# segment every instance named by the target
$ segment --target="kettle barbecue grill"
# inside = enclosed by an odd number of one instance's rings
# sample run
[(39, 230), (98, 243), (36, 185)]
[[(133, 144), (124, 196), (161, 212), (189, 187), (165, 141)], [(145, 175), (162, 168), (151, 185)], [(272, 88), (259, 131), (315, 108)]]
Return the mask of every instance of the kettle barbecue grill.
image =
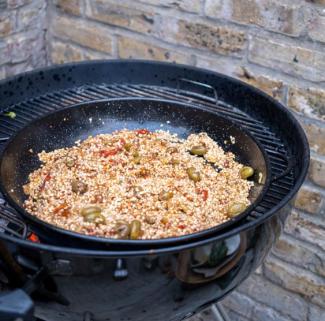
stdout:
[[(262, 92), (238, 80), (210, 71), (182, 65), (138, 60), (113, 60), (74, 63), (32, 71), (0, 82), (1, 111), (0, 122), (0, 148), (23, 127), (33, 120), (55, 111), (74, 105), (103, 101), (134, 99), (158, 100), (196, 107), (222, 117), (245, 129), (258, 143), (265, 152), (269, 161), (270, 184), (258, 203), (245, 217), (214, 232), (185, 242), (170, 242), (156, 246), (142, 246), (99, 244), (65, 240), (65, 236), (40, 231), (9, 205), (4, 194), (0, 206), (0, 249), (2, 281), (5, 292), (0, 292), (0, 320), (13, 320), (18, 317), (29, 321), (37, 318), (45, 321), (68, 320), (146, 320), (157, 321), (162, 320), (177, 321), (182, 320), (210, 305), (219, 301), (243, 282), (261, 263), (277, 239), (291, 208), (291, 202), (306, 176), (309, 160), (309, 148), (303, 130), (290, 112), (282, 105)], [(17, 114), (15, 118), (6, 117), (5, 111), (11, 111)]]

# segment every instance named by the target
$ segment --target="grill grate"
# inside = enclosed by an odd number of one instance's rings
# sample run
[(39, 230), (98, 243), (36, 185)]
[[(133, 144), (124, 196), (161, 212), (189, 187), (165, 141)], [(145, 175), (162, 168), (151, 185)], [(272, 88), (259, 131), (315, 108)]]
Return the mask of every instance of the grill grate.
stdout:
[[(257, 120), (240, 110), (216, 98), (193, 92), (163, 87), (144, 85), (119, 85), (98, 84), (94, 85), (87, 85), (80, 87), (54, 92), (25, 101), (11, 107), (10, 110), (16, 112), (16, 117), (12, 119), (0, 114), (0, 148), (7, 139), (19, 129), (32, 120), (41, 116), (48, 112), (52, 112), (61, 108), (76, 104), (94, 100), (116, 98), (137, 97), (166, 99), (200, 106), (202, 108), (216, 112), (222, 116), (224, 116), (246, 128), (263, 146), (268, 154), (271, 165), (272, 173), (277, 176), (282, 176), (275, 182), (271, 183), (269, 190), (259, 205), (246, 218), (243, 222), (250, 222), (255, 220), (266, 214), (273, 207), (283, 199), (290, 191), (294, 185), (294, 178), (293, 171), (285, 172), (289, 162), (289, 158), (284, 144), (278, 136), (262, 122)], [(26, 236), (19, 227), (19, 232), (11, 229), (4, 232), (19, 237)], [(3, 217), (8, 210), (5, 206), (0, 206), (0, 217)], [(13, 211), (9, 210), (12, 215)]]

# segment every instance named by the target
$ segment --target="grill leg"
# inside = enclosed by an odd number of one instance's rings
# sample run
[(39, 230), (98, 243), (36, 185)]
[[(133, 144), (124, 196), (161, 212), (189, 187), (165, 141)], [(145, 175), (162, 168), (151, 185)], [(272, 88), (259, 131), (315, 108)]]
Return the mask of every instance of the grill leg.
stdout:
[(212, 306), (211, 308), (212, 310), (216, 316), (216, 320), (225, 321), (230, 321), (230, 319), (228, 315), (223, 307), (221, 303), (217, 303), (213, 305)]
[(198, 313), (196, 313), (185, 318), (183, 321), (230, 321), (230, 319), (227, 314), (221, 303), (216, 303), (204, 309)]

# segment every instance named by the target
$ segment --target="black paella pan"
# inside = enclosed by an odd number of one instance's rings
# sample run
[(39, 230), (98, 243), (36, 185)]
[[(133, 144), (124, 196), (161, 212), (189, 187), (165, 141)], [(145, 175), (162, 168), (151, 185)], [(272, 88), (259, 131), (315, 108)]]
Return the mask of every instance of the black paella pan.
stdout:
[[(160, 247), (168, 244), (183, 243), (196, 239), (211, 236), (237, 223), (245, 217), (255, 208), (266, 192), (271, 179), (269, 162), (266, 153), (254, 137), (238, 125), (223, 117), (219, 116), (213, 108), (209, 108), (165, 100), (136, 98), (125, 98), (100, 101), (95, 101), (76, 105), (54, 112), (32, 122), (20, 130), (12, 137), (3, 150), (0, 161), (0, 187), (1, 191), (10, 204), (28, 221), (41, 238), (57, 237), (59, 243), (68, 244), (74, 244), (82, 242), (93, 246), (97, 244), (126, 247)], [(42, 151), (51, 151), (55, 149), (72, 146), (78, 140), (83, 140), (92, 135), (107, 133), (124, 128), (131, 129), (145, 128), (152, 131), (159, 129), (168, 130), (173, 133), (177, 133), (181, 138), (185, 138), (192, 133), (207, 132), (224, 150), (233, 152), (236, 156), (236, 160), (255, 169), (255, 173), (252, 179), (255, 183), (250, 192), (251, 205), (242, 213), (226, 222), (209, 229), (195, 233), (178, 237), (150, 240), (120, 240), (81, 234), (60, 228), (45, 222), (27, 212), (23, 207), (24, 201), (27, 197), (22, 188), (28, 181), (28, 175), (41, 165), (36, 154)], [(231, 135), (235, 140), (234, 144), (224, 143), (229, 140)]]

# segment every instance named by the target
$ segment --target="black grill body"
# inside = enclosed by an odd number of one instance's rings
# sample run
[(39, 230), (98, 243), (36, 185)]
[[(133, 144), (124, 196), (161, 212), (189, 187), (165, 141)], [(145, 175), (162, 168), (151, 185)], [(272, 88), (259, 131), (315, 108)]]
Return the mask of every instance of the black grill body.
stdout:
[[(303, 182), (308, 168), (309, 150), (306, 138), (299, 124), (285, 107), (260, 91), (239, 81), (220, 74), (186, 66), (146, 61), (96, 61), (53, 67), (25, 74), (0, 82), (1, 109), (15, 112), (17, 116), (13, 119), (0, 115), (0, 141), (4, 142), (30, 121), (47, 113), (75, 104), (85, 103), (90, 101), (117, 98), (147, 98), (169, 100), (199, 106), (209, 109), (243, 127), (252, 134), (268, 154), (273, 180), (259, 205), (241, 221), (207, 237), (183, 244), (171, 244), (157, 248), (138, 248), (134, 250), (126, 248), (92, 248), (75, 245), (71, 246), (58, 245), (55, 238), (41, 239), (41, 243), (34, 243), (26, 239), (29, 234), (29, 226), (17, 213), (5, 204), (1, 205), (1, 216), (10, 223), (4, 225), (0, 234), (4, 246), (23, 270), (28, 272), (18, 286), (24, 286), (27, 293), (44, 293), (39, 289), (46, 289), (46, 296), (62, 303), (71, 303), (60, 309), (69, 316), (80, 315), (90, 308), (97, 319), (130, 320), (180, 320), (201, 306), (218, 300), (235, 288), (256, 269), (269, 251), (279, 234), (290, 209), (290, 202)], [(93, 302), (98, 292), (90, 291), (92, 279), (107, 295), (106, 309)], [(36, 298), (38, 314), (55, 314), (59, 303), (42, 303)], [(15, 275), (16, 271), (6, 259), (4, 265)], [(75, 289), (74, 294), (69, 291), (68, 283)]]

